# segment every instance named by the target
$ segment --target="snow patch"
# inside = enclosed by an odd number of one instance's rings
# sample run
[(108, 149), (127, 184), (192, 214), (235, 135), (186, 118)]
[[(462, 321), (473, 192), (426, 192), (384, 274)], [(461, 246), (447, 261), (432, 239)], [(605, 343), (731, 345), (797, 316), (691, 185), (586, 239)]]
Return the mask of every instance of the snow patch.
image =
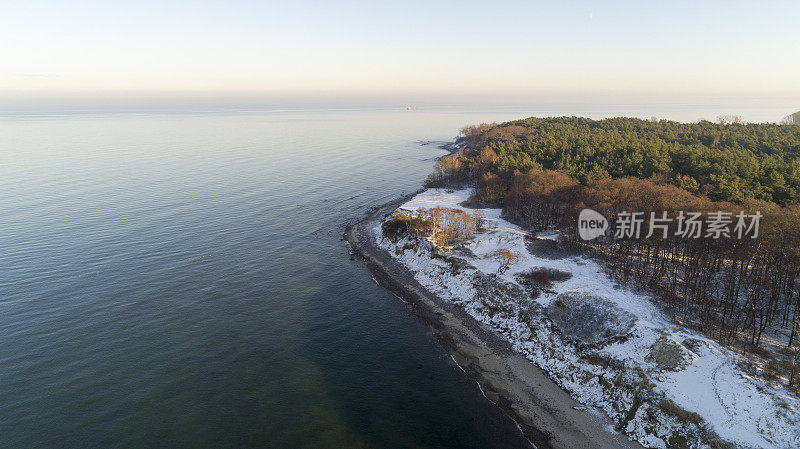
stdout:
[[(434, 249), (428, 242), (407, 237), (395, 243), (383, 238), (379, 222), (370, 229), (377, 245), (387, 250), (409, 269), (423, 286), (443, 298), (461, 306), (471, 315), (504, 336), (514, 348), (551, 375), (555, 381), (581, 403), (601, 409), (625, 429), (627, 434), (648, 448), (666, 448), (685, 441), (695, 447), (710, 447), (708, 428), (725, 440), (747, 448), (787, 449), (800, 447), (800, 401), (787, 392), (745, 375), (738, 367), (733, 353), (702, 335), (677, 325), (659, 311), (650, 297), (621, 286), (605, 275), (601, 265), (586, 257), (574, 255), (556, 259), (531, 253), (526, 244), (526, 232), (501, 218), (501, 209), (484, 209), (485, 228), (462, 246), (457, 256), (467, 262), (454, 270), (453, 259), (434, 255)], [(626, 337), (588, 349), (563, 336), (545, 311), (558, 300), (560, 294), (596, 298), (633, 317)], [(463, 205), (471, 195), (471, 190), (428, 189), (400, 206), (405, 211), (438, 207), (456, 208), (470, 213), (474, 210)], [(518, 282), (518, 275), (541, 267), (562, 271), (573, 275), (536, 294), (527, 295), (525, 286)], [(503, 273), (498, 273), (499, 264), (490, 255), (502, 246), (520, 255), (520, 260)], [(555, 241), (559, 238), (557, 232), (545, 232), (535, 237)], [(674, 365), (669, 357), (679, 357)]]

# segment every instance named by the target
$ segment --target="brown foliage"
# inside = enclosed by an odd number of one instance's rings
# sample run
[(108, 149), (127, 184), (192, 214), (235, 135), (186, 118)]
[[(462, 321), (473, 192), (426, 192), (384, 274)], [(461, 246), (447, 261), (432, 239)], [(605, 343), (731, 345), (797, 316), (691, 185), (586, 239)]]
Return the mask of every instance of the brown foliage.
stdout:
[(477, 163), (484, 167), (488, 167), (498, 162), (499, 158), (495, 151), (489, 147), (484, 147), (479, 153), (477, 159)]
[(479, 228), (484, 216), (482, 210), (476, 210), (471, 214), (459, 209), (438, 207), (430, 209), (420, 208), (413, 214), (395, 211), (390, 220), (405, 224), (408, 232), (417, 237), (428, 238), (438, 249), (462, 242), (474, 234)]
[(431, 186), (439, 186), (463, 180), (465, 173), (464, 167), (458, 155), (454, 154), (450, 154), (442, 157), (437, 160), (434, 166), (434, 170), (428, 178), (428, 184)]
[[(676, 186), (634, 178), (604, 179), (582, 186), (568, 176), (557, 172), (533, 171), (525, 174), (515, 173), (510, 179), (504, 201), (504, 213), (511, 220), (536, 228), (554, 225), (559, 227), (568, 241), (605, 259), (610, 270), (621, 282), (631, 282), (652, 288), (676, 317), (728, 343), (739, 342), (748, 352), (757, 352), (762, 334), (769, 328), (784, 328), (790, 335), (789, 345), (798, 345), (800, 327), (791, 326), (800, 314), (800, 206), (782, 207), (765, 201), (749, 200), (736, 204), (696, 196)], [(732, 238), (676, 238), (677, 222), (669, 223), (665, 240), (660, 230), (647, 239), (651, 211), (660, 217), (662, 211), (674, 219), (679, 211), (709, 212), (720, 211), (730, 212), (733, 217), (740, 211), (763, 214), (757, 238), (736, 239), (730, 226)], [(577, 236), (577, 214), (587, 206), (607, 216), (613, 227), (619, 212), (644, 212), (640, 239), (614, 239), (613, 232), (587, 243)], [(495, 184), (502, 185), (498, 180), (484, 180), (485, 185)], [(491, 190), (496, 198), (504, 193)]]
[(502, 272), (508, 269), (508, 268), (519, 260), (519, 255), (507, 248), (500, 248), (492, 253), (493, 260), (497, 261), (500, 265), (497, 272)]
[(516, 172), (511, 179), (510, 186), (505, 201), (505, 212), (508, 217), (525, 225), (538, 229), (543, 229), (551, 224), (555, 223), (563, 207), (574, 194), (579, 184), (575, 179), (563, 173), (549, 170), (534, 170), (527, 173)]
[(408, 232), (417, 237), (423, 237), (429, 235), (434, 228), (434, 223), (425, 212), (424, 208), (419, 210), (416, 215), (397, 210), (392, 215), (390, 221), (403, 224)]
[(532, 130), (523, 126), (515, 125), (510, 125), (501, 127), (497, 126), (485, 131), (484, 136), (488, 138), (498, 134), (504, 134), (513, 137), (523, 137), (528, 135), (532, 133)]
[(479, 136), (483, 133), (497, 126), (497, 123), (482, 123), (478, 125), (468, 125), (461, 129), (460, 133), (464, 136), (468, 138), (475, 138)]
[(507, 185), (504, 179), (500, 176), (490, 172), (483, 174), (478, 182), (477, 196), (479, 201), (489, 204), (498, 203), (504, 196), (507, 189)]

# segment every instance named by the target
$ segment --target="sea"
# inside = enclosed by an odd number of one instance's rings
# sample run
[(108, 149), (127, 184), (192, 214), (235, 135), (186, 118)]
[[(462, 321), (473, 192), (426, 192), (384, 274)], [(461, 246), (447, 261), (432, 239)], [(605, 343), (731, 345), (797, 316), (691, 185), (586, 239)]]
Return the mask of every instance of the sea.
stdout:
[[(709, 106), (632, 107), (628, 105), (557, 105), (504, 108), (437, 107), (415, 108), (398, 107), (296, 108), (147, 111), (0, 111), (0, 448), (110, 447), (425, 448), (531, 448), (512, 418), (485, 397), (479, 386), (463, 372), (406, 304), (376, 284), (362, 262), (352, 260), (341, 236), (345, 226), (372, 208), (419, 189), (437, 158), (463, 125), (535, 116), (582, 115), (598, 118), (628, 115), (691, 120), (716, 113)], [(780, 120), (779, 111), (753, 112)]]

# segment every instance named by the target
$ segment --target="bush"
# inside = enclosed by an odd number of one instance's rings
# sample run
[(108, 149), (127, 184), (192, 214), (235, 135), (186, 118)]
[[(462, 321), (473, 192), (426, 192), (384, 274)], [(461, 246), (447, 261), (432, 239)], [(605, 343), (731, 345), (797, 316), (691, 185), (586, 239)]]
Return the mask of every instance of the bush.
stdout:
[(516, 277), (520, 284), (541, 289), (548, 289), (552, 288), (553, 282), (562, 282), (571, 278), (572, 274), (570, 273), (551, 268), (545, 268), (539, 267), (517, 275)]
[(382, 225), (382, 231), (384, 236), (393, 242), (396, 243), (402, 238), (408, 234), (408, 226), (407, 222), (399, 220), (391, 219), (386, 221)]
[(434, 227), (434, 223), (432, 219), (421, 213), (414, 215), (397, 210), (383, 223), (382, 228), (384, 236), (395, 242), (409, 233), (417, 237), (424, 237), (430, 235)]

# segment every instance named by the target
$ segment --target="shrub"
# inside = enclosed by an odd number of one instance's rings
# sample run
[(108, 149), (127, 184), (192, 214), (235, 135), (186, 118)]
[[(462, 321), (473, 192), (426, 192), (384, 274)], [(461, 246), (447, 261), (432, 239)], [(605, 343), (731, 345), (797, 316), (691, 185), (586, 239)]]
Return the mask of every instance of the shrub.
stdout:
[(392, 215), (382, 226), (383, 231), (386, 236), (390, 238), (395, 237), (395, 238), (402, 237), (408, 233), (410, 233), (417, 237), (424, 237), (430, 234), (434, 228), (434, 221), (420, 210), (416, 215), (397, 210)]
[(507, 248), (500, 248), (491, 254), (495, 261), (497, 261), (500, 265), (497, 271), (501, 273), (507, 270), (512, 264), (516, 263), (519, 259), (519, 255)]
[(542, 289), (547, 289), (551, 288), (554, 282), (562, 282), (571, 278), (572, 274), (570, 273), (551, 268), (545, 268), (539, 267), (517, 275), (517, 279), (521, 284)]

